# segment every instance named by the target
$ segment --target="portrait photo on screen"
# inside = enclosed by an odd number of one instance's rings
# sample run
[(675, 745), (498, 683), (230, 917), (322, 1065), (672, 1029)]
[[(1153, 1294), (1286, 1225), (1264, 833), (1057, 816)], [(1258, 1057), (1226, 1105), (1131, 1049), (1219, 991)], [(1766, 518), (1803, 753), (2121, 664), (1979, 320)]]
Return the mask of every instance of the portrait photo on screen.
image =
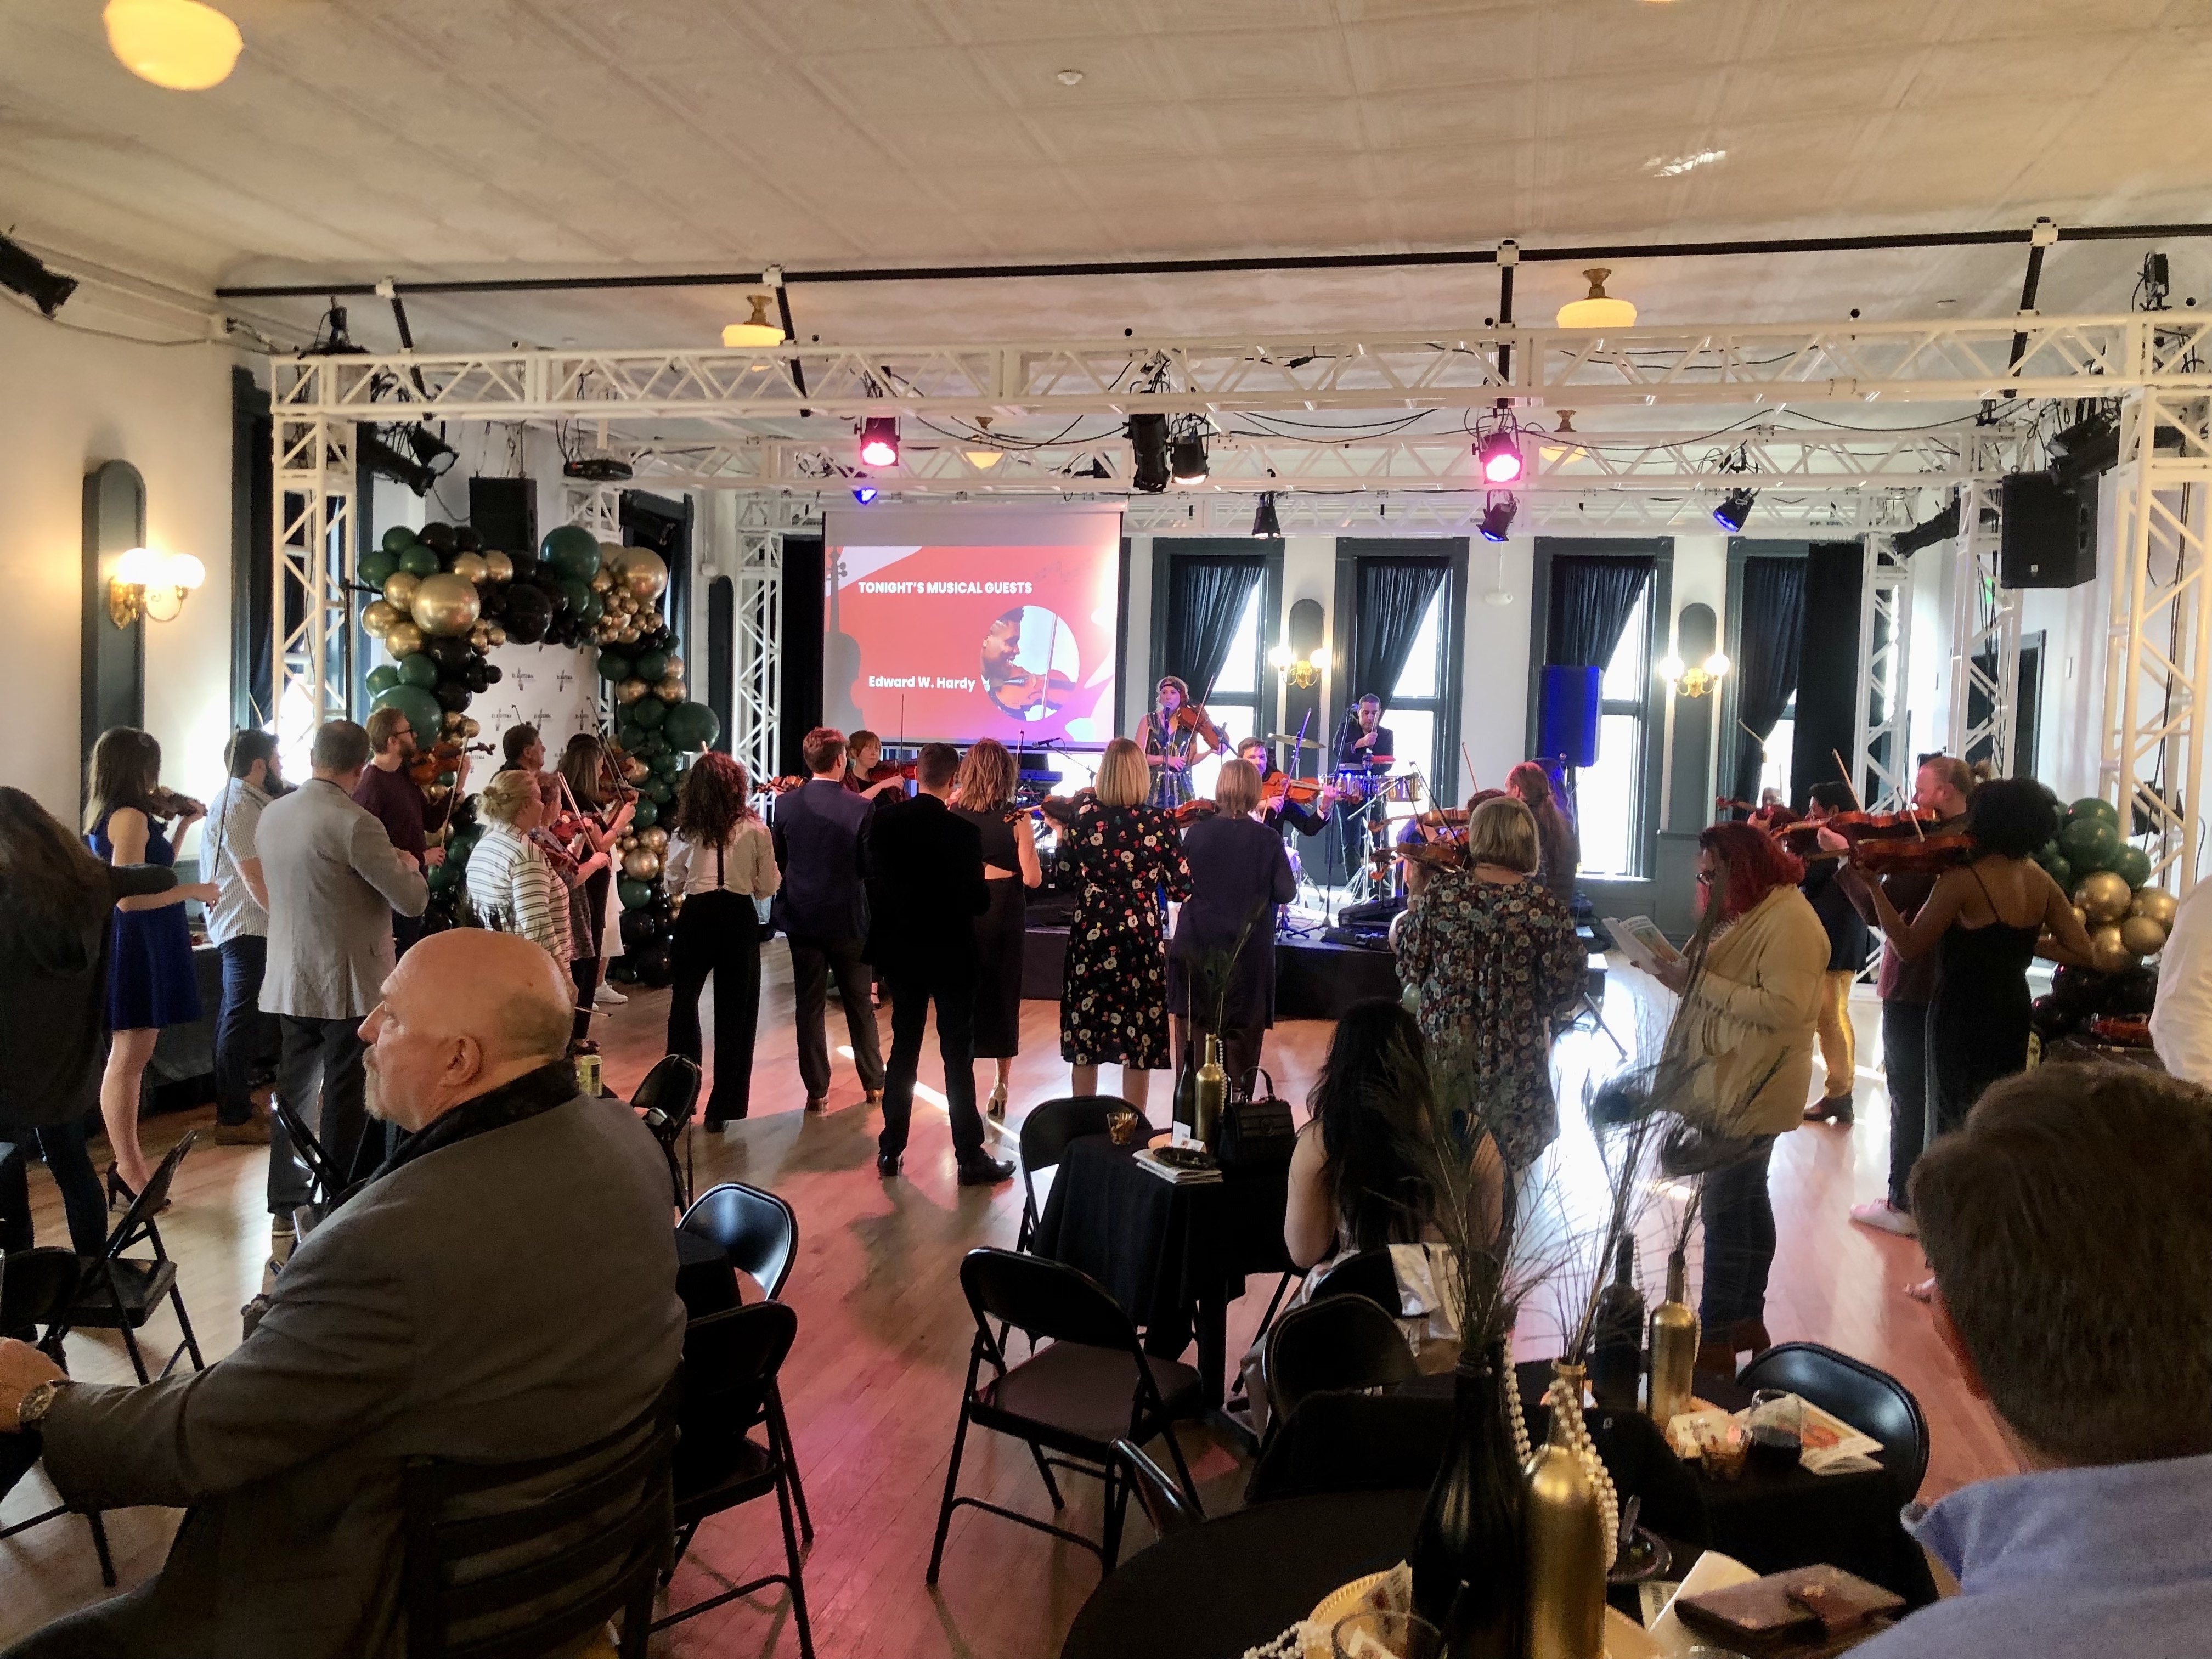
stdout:
[(1081, 745), (1103, 744), (1114, 733), (1121, 555), (1120, 512), (1086, 507), (1003, 509), (950, 505), (832, 511), (827, 521), (823, 714), (830, 725), (874, 731), (890, 740), (969, 742), (989, 735), (1012, 745), (1051, 739)]

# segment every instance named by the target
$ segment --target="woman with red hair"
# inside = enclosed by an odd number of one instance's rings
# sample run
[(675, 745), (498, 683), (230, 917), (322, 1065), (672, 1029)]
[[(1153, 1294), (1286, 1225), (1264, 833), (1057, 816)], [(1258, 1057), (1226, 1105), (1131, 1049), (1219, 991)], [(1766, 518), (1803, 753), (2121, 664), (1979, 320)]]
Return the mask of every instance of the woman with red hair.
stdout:
[[(1777, 1238), (1766, 1175), (1775, 1139), (1801, 1124), (1812, 1077), (1812, 1054), (1829, 946), (1824, 926), (1797, 886), (1804, 872), (1801, 861), (1749, 824), (1723, 822), (1701, 831), (1698, 871), (1700, 919), (1711, 928), (1702, 974), (1687, 993), (1680, 1025), (1689, 1058), (1709, 1066), (1715, 1103), (1727, 1114), (1720, 1129), (1748, 1143), (1742, 1158), (1705, 1177), (1703, 1200), (1705, 1237), (1699, 1368), (1734, 1375), (1735, 1354), (1770, 1346), (1763, 1319), (1765, 1288)], [(1665, 976), (1679, 991), (1686, 981), (1678, 967)]]

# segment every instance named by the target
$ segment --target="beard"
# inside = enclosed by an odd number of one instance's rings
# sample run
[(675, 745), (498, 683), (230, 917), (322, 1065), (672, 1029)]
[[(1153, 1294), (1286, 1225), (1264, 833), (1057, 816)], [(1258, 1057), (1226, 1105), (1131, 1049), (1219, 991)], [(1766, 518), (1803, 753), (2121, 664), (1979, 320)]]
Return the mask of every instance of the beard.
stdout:
[(380, 1079), (373, 1058), (364, 1056), (364, 1107), (369, 1117), (380, 1122), (389, 1122), (392, 1121), (383, 1107)]

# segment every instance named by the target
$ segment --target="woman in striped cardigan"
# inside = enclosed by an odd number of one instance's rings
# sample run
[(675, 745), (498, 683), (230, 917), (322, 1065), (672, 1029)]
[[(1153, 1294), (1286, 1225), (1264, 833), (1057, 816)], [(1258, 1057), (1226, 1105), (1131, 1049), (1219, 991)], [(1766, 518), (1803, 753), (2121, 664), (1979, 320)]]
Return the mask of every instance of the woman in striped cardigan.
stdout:
[(468, 859), (467, 884), (470, 900), (479, 921), (496, 930), (520, 934), (544, 947), (565, 970), (571, 957), (568, 896), (539, 848), (528, 839), (545, 813), (534, 775), (520, 770), (498, 774), (487, 784), (479, 800), (487, 827)]

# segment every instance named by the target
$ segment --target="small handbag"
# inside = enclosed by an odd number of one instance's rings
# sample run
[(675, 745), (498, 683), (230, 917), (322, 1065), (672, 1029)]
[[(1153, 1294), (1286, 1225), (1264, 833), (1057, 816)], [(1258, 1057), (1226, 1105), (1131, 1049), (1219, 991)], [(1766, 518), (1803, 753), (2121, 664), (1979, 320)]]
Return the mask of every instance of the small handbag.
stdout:
[(1263, 1068), (1257, 1069), (1255, 1079), (1265, 1084), (1264, 1096), (1256, 1088), (1252, 1098), (1233, 1101), (1224, 1105), (1218, 1143), (1218, 1158), (1224, 1167), (1251, 1167), (1289, 1164), (1297, 1138), (1289, 1103), (1276, 1097), (1271, 1075)]

